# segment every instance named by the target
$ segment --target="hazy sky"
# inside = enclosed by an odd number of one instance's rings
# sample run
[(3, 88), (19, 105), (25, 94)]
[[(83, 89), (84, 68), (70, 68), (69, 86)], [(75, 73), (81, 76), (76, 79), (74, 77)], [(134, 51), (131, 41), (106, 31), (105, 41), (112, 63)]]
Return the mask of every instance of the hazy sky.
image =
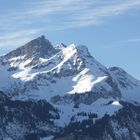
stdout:
[(119, 66), (123, 68), (128, 72), (134, 76), (140, 79), (140, 0), (0, 0), (0, 54), (5, 53), (43, 34), (55, 45), (62, 42), (68, 45), (72, 43), (79, 44), (83, 44), (87, 46), (91, 52), (100, 62), (108, 67), (111, 66)]

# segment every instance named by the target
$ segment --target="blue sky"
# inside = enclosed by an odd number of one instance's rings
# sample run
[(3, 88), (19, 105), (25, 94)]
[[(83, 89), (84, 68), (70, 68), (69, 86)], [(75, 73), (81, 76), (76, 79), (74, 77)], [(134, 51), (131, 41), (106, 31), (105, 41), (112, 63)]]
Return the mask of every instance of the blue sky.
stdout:
[(87, 46), (91, 52), (100, 62), (108, 67), (111, 66), (119, 66), (121, 67), (134, 76), (140, 79), (140, 13), (140, 0), (26, 0), (22, 1), (16, 0), (12, 0), (12, 2), (8, 0), (0, 0), (0, 54), (5, 53), (43, 34), (55, 45), (62, 42), (68, 45), (72, 43), (79, 44), (83, 44)]

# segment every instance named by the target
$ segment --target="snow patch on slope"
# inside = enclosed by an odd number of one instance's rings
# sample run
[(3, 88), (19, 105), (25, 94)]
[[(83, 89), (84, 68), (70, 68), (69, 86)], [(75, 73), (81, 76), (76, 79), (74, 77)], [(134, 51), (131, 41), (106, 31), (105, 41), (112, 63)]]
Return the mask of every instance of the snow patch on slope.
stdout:
[(122, 99), (123, 99), (127, 101), (131, 101), (133, 102), (135, 101), (140, 103), (140, 81), (134, 78), (122, 69), (118, 67), (113, 67), (109, 68), (109, 69), (113, 78), (116, 82), (119, 87), (120, 91), (121, 89)]
[[(100, 98), (102, 99), (99, 99), (95, 102), (90, 105), (82, 104), (79, 105), (78, 108), (74, 108), (74, 104), (57, 105), (53, 105), (59, 110), (60, 115), (60, 119), (59, 120), (55, 120), (55, 124), (59, 126), (63, 127), (69, 124), (73, 116), (74, 116), (75, 121), (82, 122), (84, 120), (89, 120), (88, 115), (81, 116), (77, 114), (79, 113), (83, 113), (81, 112), (88, 114), (93, 113), (97, 115), (97, 118), (93, 118), (93, 122), (94, 121), (97, 119), (101, 118), (106, 114), (110, 115), (110, 116), (114, 114), (117, 111), (123, 107), (119, 102), (120, 101), (116, 101), (113, 99), (106, 99)], [(111, 104), (107, 104), (111, 101), (113, 102)]]
[(82, 93), (92, 91), (92, 89), (94, 86), (96, 84), (103, 81), (108, 77), (106, 76), (100, 77), (96, 77), (91, 73), (89, 69), (85, 68), (85, 69), (78, 74), (78, 75), (73, 78), (73, 80), (76, 84), (77, 83), (73, 88), (75, 88), (69, 93)]

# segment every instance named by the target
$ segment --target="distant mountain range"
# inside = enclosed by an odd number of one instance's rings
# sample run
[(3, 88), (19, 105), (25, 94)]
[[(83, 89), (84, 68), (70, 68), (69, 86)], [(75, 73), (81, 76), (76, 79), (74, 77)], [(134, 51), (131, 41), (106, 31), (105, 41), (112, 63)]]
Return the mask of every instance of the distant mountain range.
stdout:
[(83, 45), (78, 45), (72, 44), (68, 46), (62, 43), (56, 46), (53, 46), (50, 41), (43, 36), (41, 36), (18, 48), (0, 57), (0, 139), (7, 140), (52, 140), (50, 139), (59, 140), (136, 140), (140, 140), (140, 81), (130, 75), (121, 68), (117, 67), (113, 67), (107, 68), (96, 60), (89, 52), (87, 47)]

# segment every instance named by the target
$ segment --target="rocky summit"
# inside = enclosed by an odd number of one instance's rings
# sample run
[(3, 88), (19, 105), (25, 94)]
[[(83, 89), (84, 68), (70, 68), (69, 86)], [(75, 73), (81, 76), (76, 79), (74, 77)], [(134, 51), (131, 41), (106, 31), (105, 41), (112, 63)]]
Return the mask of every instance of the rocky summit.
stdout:
[(72, 44), (67, 46), (62, 43), (54, 47), (51, 42), (43, 36), (41, 36), (18, 48), (0, 57), (0, 139), (5, 140), (82, 140), (140, 140), (140, 81), (133, 77), (121, 68), (117, 67), (113, 67), (107, 68), (95, 59), (90, 53), (85, 45), (78, 45)]
[(35, 39), (31, 41), (23, 46), (20, 47), (13, 51), (12, 51), (6, 55), (4, 56), (8, 59), (16, 57), (24, 56), (27, 59), (35, 57), (40, 58), (45, 58), (49, 57), (53, 55), (57, 52), (53, 47), (49, 40), (45, 39), (45, 36), (42, 35), (42, 36)]

